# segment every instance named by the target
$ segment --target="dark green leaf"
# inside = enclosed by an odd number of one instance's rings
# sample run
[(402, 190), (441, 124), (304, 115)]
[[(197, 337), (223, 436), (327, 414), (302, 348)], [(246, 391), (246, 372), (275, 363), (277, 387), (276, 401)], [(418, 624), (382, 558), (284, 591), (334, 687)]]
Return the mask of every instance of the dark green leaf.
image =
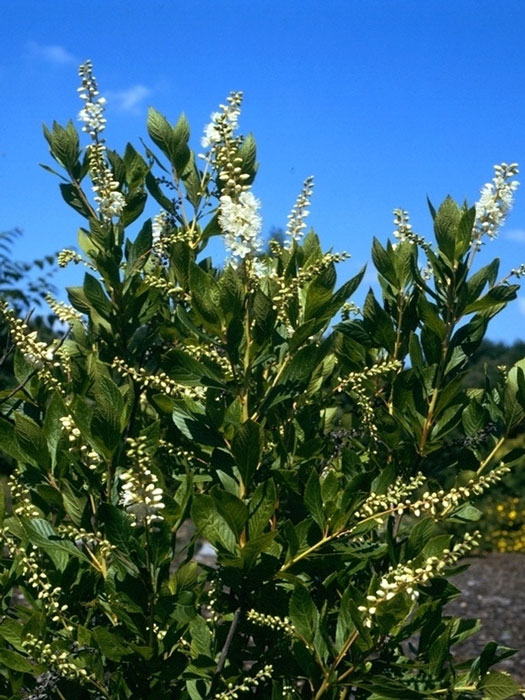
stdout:
[(232, 442), (232, 452), (245, 486), (249, 484), (259, 464), (261, 458), (264, 445), (264, 430), (259, 424), (252, 420), (248, 420), (242, 424), (236, 432)]

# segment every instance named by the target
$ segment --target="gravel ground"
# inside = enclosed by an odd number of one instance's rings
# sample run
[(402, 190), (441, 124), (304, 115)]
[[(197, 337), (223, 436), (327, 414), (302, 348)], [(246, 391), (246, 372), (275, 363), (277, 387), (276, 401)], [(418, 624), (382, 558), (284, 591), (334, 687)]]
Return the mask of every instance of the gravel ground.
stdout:
[(490, 553), (483, 557), (469, 560), (470, 566), (468, 570), (451, 579), (452, 583), (462, 591), (462, 596), (447, 607), (447, 612), (468, 618), (480, 618), (482, 625), (481, 631), (472, 638), (455, 648), (458, 655), (472, 656), (478, 654), (488, 641), (495, 641), (505, 646), (518, 649), (518, 653), (500, 664), (499, 669), (508, 671), (518, 681), (525, 684), (525, 560), (524, 554), (500, 553)]

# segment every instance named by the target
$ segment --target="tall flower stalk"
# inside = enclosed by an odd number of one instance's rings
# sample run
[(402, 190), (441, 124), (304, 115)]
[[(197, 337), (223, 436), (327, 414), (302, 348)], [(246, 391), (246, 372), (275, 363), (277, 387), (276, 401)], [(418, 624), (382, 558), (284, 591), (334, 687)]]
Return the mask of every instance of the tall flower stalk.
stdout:
[(78, 119), (84, 123), (83, 130), (90, 135), (92, 143), (87, 147), (91, 178), (93, 183), (93, 190), (100, 215), (104, 221), (111, 222), (113, 218), (119, 217), (122, 213), (126, 203), (125, 197), (119, 190), (120, 184), (115, 180), (107, 162), (105, 141), (102, 136), (106, 123), (104, 115), (106, 101), (104, 97), (100, 97), (97, 83), (92, 71), (92, 61), (87, 61), (79, 67), (79, 75), (82, 81), (81, 85), (78, 89), (80, 98), (84, 101), (84, 108), (79, 112)]

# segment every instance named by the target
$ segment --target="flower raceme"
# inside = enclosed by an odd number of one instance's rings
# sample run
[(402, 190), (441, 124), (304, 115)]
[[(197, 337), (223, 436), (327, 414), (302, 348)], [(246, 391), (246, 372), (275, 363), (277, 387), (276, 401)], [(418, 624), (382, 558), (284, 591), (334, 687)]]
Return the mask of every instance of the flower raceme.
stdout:
[(495, 175), (491, 182), (484, 185), (481, 191), (481, 196), (476, 205), (476, 219), (474, 229), (474, 241), (478, 246), (483, 234), (494, 239), (512, 207), (514, 193), (519, 185), (519, 181), (511, 179), (519, 173), (518, 163), (502, 163), (494, 166)]
[(126, 203), (124, 195), (119, 191), (120, 184), (115, 180), (106, 160), (106, 148), (101, 134), (105, 128), (106, 120), (104, 114), (106, 100), (102, 97), (97, 97), (99, 93), (97, 83), (92, 71), (92, 63), (88, 61), (80, 66), (79, 73), (83, 83), (79, 89), (80, 97), (85, 103), (83, 109), (79, 112), (78, 119), (84, 123), (83, 130), (88, 133), (92, 141), (87, 150), (94, 193), (100, 215), (106, 220), (110, 221), (115, 217), (119, 217), (122, 213)]
[(235, 263), (247, 257), (256, 255), (262, 249), (262, 243), (260, 239), (262, 220), (259, 213), (260, 203), (251, 192), (240, 192), (236, 201), (229, 195), (223, 195), (220, 200), (219, 224), (223, 230), (225, 247), (231, 254)]

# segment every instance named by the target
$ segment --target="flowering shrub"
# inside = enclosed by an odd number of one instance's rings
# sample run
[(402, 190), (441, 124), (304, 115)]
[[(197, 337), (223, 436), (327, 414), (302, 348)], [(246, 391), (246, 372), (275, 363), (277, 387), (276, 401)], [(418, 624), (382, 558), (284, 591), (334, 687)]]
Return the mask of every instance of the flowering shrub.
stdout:
[[(250, 189), (257, 169), (254, 140), (237, 135), (242, 95), (234, 92), (206, 126), (199, 158), (189, 149), (189, 128), (184, 116), (173, 126), (154, 109), (148, 115), (148, 133), (154, 145), (142, 157), (129, 143), (122, 156), (106, 147), (104, 109), (89, 62), (81, 66), (82, 121), (91, 141), (83, 152), (73, 123), (45, 130), (51, 153), (63, 171), (62, 197), (87, 220), (77, 236), (82, 253), (63, 251), (59, 262), (86, 265), (84, 285), (68, 289), (71, 307), (52, 302), (70, 331), (49, 345), (35, 341), (5, 303), (1, 308), (16, 348), (17, 394), (1, 399), (0, 446), (17, 461), (1, 516), (4, 552), (1, 560), (0, 693), (7, 698), (165, 698), (225, 700), (242, 696), (288, 700), (509, 698), (520, 688), (510, 677), (490, 668), (513, 651), (491, 642), (476, 659), (454, 659), (453, 646), (476, 632), (478, 623), (449, 616), (444, 608), (459, 592), (447, 579), (479, 538), (474, 531), (459, 539), (439, 532), (443, 522), (473, 523), (482, 515), (471, 502), (509, 470), (517, 455), (505, 452), (507, 437), (524, 419), (525, 378), (519, 362), (499, 385), (464, 391), (461, 377), (491, 318), (516, 296), (517, 286), (498, 278), (498, 261), (472, 273), (474, 258), (486, 235), (494, 236), (510, 205), (516, 166), (501, 166), (476, 207), (459, 207), (449, 198), (433, 213), (435, 244), (412, 232), (406, 211), (396, 211), (396, 243), (374, 241), (372, 253), (382, 290), (382, 301), (370, 290), (361, 312), (351, 300), (364, 271), (336, 288), (335, 263), (346, 256), (323, 252), (314, 232), (303, 235), (314, 181), (308, 178), (291, 213), (283, 246), (273, 240), (269, 254), (261, 254), (259, 203)], [(223, 236), (229, 257), (221, 268), (202, 255), (211, 236)], [(130, 239), (126, 231), (142, 215), (148, 194), (162, 210)], [(459, 425), (469, 439), (450, 447), (445, 438)], [(215, 554), (210, 559), (197, 552), (204, 538)]]

